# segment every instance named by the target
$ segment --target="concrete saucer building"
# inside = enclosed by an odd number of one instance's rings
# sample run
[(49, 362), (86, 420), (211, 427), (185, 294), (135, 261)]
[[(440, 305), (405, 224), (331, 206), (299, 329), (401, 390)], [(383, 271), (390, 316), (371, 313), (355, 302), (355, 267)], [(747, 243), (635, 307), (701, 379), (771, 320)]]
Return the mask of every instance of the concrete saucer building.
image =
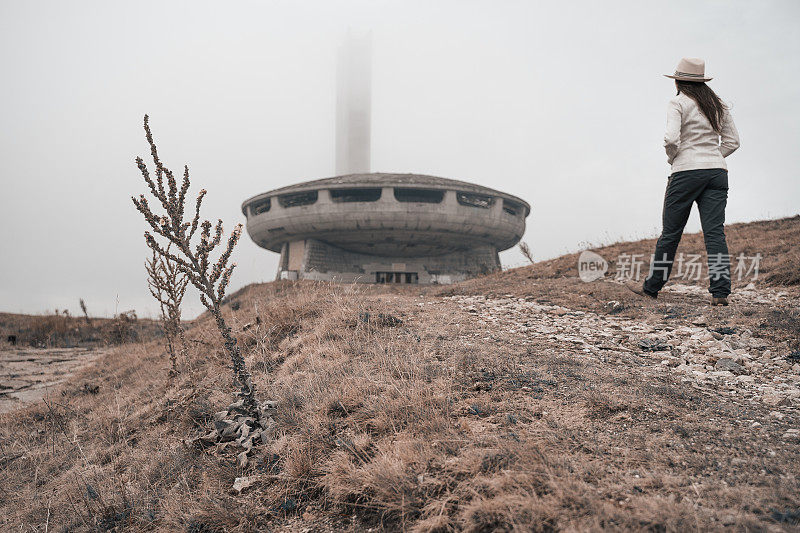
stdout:
[(278, 278), (377, 283), (451, 283), (500, 269), (498, 252), (513, 247), (522, 237), (530, 206), (518, 197), (471, 183), (420, 174), (370, 173), (370, 109), (369, 76), (370, 56), (368, 42), (350, 39), (341, 50), (338, 75), (336, 177), (309, 181), (277, 189), (254, 196), (241, 205), (246, 218), (248, 234), (257, 245), (280, 254)]
[(242, 208), (247, 220), (248, 234), (260, 246), (280, 254), (279, 278), (388, 283), (449, 283), (500, 269), (498, 252), (514, 246), (521, 238), (530, 206), (520, 198), (466, 182), (415, 174), (375, 174), (348, 175), (306, 182), (261, 194), (245, 201)]

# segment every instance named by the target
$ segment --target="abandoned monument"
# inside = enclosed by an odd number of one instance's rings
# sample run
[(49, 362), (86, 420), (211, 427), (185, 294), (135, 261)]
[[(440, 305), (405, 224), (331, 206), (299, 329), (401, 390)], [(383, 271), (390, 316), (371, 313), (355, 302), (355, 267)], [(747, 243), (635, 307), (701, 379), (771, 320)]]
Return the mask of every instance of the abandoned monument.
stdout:
[(248, 233), (259, 246), (280, 253), (279, 277), (287, 279), (305, 279), (389, 283), (452, 283), (472, 276), (497, 270), (500, 266), (498, 251), (510, 248), (520, 240), (530, 208), (522, 199), (490, 189), (465, 182), (414, 174), (376, 174), (349, 175), (307, 182), (271, 191), (247, 200), (243, 206)]
[(451, 283), (500, 269), (498, 252), (513, 247), (522, 237), (530, 206), (520, 198), (467, 182), (416, 174), (370, 173), (371, 90), (371, 57), (369, 37), (350, 37), (340, 50), (337, 80), (336, 143), (336, 177), (305, 182), (262, 193), (245, 201), (242, 206), (250, 236), (259, 246), (281, 254), (278, 272), (278, 279), (305, 279), (376, 283)]

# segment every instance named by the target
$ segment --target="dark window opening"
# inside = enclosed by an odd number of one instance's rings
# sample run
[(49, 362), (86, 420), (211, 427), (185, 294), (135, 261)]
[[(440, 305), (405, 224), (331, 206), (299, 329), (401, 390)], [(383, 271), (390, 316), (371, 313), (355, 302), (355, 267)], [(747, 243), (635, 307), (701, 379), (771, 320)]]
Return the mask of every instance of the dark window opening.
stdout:
[(503, 211), (513, 216), (515, 216), (523, 209), (522, 205), (515, 202), (503, 199)]
[(318, 191), (310, 191), (306, 192), (302, 192), (279, 195), (278, 200), (280, 205), (285, 208), (309, 205), (316, 203), (318, 196)]
[(382, 188), (352, 188), (350, 189), (331, 189), (330, 192), (331, 198), (333, 202), (373, 202), (378, 200), (381, 198)]
[(266, 198), (266, 199), (255, 202), (250, 206), (251, 215), (255, 216), (269, 211), (271, 207), (271, 198)]
[(376, 272), (376, 283), (385, 284), (391, 283), (396, 284), (418, 284), (418, 272)]
[(459, 204), (469, 206), (487, 209), (494, 205), (495, 200), (493, 196), (464, 192), (457, 192), (457, 200)]
[(438, 203), (441, 203), (444, 197), (444, 191), (440, 190), (421, 189), (401, 188), (394, 188), (394, 195), (397, 201), (402, 202)]

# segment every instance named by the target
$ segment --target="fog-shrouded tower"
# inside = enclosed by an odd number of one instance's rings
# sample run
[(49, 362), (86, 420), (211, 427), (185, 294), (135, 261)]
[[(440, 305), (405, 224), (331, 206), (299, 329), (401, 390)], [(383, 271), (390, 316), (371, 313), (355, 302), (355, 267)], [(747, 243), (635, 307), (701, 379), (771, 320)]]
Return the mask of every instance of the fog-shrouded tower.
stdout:
[(337, 74), (336, 125), (336, 176), (370, 172), (371, 132), (371, 67), (372, 59), (370, 34), (357, 36), (350, 32), (339, 50)]
[(518, 197), (471, 183), (421, 174), (389, 173), (371, 173), (371, 70), (372, 56), (370, 35), (356, 36), (350, 33), (339, 50), (337, 75), (336, 122), (336, 176), (290, 185), (251, 197), (242, 204), (249, 235), (258, 246), (281, 254), (277, 278), (403, 284), (450, 283), (498, 270), (500, 265), (498, 252), (514, 246), (522, 237), (530, 205)]

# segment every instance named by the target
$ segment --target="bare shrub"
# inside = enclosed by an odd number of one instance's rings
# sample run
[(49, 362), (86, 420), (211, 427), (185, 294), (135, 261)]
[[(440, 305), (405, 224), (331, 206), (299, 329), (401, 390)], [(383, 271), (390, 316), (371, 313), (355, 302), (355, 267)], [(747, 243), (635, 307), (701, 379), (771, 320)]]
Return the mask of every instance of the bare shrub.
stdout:
[[(187, 346), (185, 333), (181, 323), (181, 304), (189, 281), (187, 277), (169, 257), (159, 255), (156, 250), (152, 250), (152, 257), (144, 263), (148, 278), (148, 285), (151, 295), (159, 302), (161, 323), (164, 331), (165, 344), (170, 358), (171, 367), (170, 376), (177, 375), (177, 363), (176, 344), (179, 337), (181, 346), (181, 359), (186, 360)], [(167, 253), (171, 247), (167, 246)]]
[(529, 246), (526, 242), (520, 241), (519, 245), (518, 245), (521, 252), (531, 264), (536, 263), (533, 257), (532, 252)]
[[(232, 363), (234, 375), (240, 387), (238, 395), (243, 402), (243, 408), (255, 418), (259, 420), (259, 406), (250, 374), (236, 340), (221, 313), (221, 304), (236, 263), (229, 263), (234, 248), (242, 232), (242, 224), (237, 224), (215, 263), (212, 259), (212, 253), (222, 244), (223, 224), (221, 218), (215, 226), (208, 220), (200, 221), (200, 208), (207, 190), (201, 189), (195, 201), (195, 214), (191, 221), (185, 219), (186, 197), (190, 184), (188, 165), (184, 167), (183, 180), (179, 187), (172, 171), (162, 164), (149, 125), (149, 116), (144, 116), (144, 127), (155, 169), (155, 178), (151, 177), (148, 169), (141, 157), (136, 157), (136, 163), (152, 195), (163, 208), (163, 214), (154, 214), (145, 195), (131, 198), (138, 211), (143, 215), (153, 232), (175, 247), (175, 253), (159, 243), (150, 231), (145, 231), (145, 239), (149, 247), (166, 260), (172, 261), (176, 266), (200, 292), (200, 300), (213, 316)], [(199, 228), (199, 240), (196, 244), (192, 242)]]
[(80, 297), (80, 307), (84, 315), (85, 320), (87, 325), (91, 327), (92, 323), (88, 313), (87, 307), (84, 300)]
[(138, 336), (133, 326), (138, 319), (135, 309), (116, 314), (109, 326), (104, 331), (103, 337), (108, 344), (118, 345), (137, 340)]

